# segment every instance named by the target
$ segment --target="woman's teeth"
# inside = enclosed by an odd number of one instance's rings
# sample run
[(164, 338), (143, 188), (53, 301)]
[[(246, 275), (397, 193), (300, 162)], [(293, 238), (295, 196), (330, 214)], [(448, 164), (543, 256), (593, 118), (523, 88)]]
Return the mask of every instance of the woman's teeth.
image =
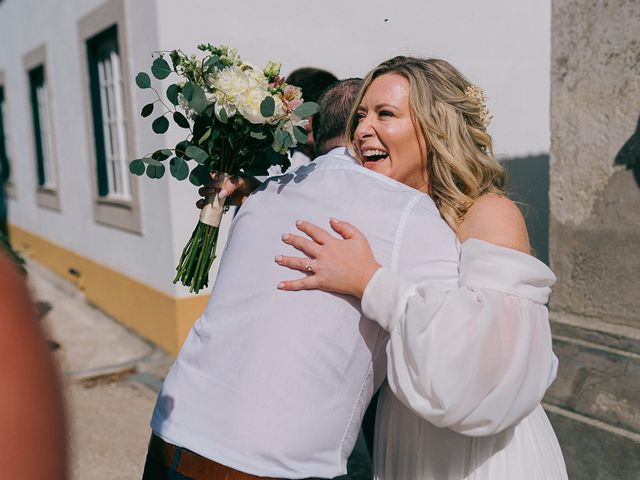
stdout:
[(375, 161), (380, 160), (387, 157), (388, 153), (384, 151), (380, 150), (367, 150), (362, 153), (366, 161)]

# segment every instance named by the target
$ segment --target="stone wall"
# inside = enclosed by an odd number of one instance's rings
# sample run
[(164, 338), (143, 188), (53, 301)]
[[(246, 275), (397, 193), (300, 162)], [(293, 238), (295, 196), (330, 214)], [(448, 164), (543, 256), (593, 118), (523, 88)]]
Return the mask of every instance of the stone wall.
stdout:
[(636, 0), (583, 1), (577, 0), (553, 0), (552, 17), (551, 130), (550, 168), (550, 264), (559, 279), (550, 303), (555, 350), (562, 362), (558, 378), (544, 399), (562, 445), (571, 479), (638, 479), (640, 464), (640, 176), (640, 141), (638, 127), (640, 112), (640, 3)]

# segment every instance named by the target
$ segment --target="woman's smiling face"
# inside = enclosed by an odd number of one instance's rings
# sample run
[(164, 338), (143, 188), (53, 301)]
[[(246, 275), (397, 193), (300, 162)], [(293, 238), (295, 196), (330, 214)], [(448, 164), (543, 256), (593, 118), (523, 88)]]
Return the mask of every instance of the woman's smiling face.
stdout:
[(357, 110), (357, 125), (353, 140), (358, 156), (364, 167), (385, 175), (420, 191), (427, 192), (426, 155), (426, 142), (416, 125), (410, 105), (410, 86), (408, 80), (399, 74), (387, 73), (376, 78), (369, 86)]

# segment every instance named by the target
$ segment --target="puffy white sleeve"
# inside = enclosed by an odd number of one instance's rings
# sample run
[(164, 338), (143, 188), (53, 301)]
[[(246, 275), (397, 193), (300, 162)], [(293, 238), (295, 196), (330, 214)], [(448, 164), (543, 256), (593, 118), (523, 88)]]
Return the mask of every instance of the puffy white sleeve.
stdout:
[(461, 246), (459, 287), (455, 288), (430, 285), (414, 285), (384, 268), (379, 269), (368, 284), (362, 299), (362, 312), (391, 333), (387, 348), (389, 385), (397, 398), (418, 415), (439, 427), (445, 427), (469, 436), (480, 436), (494, 434), (516, 423), (530, 413), (540, 402), (556, 368), (546, 305), (555, 277), (550, 269), (532, 256), (476, 239), (468, 239)]

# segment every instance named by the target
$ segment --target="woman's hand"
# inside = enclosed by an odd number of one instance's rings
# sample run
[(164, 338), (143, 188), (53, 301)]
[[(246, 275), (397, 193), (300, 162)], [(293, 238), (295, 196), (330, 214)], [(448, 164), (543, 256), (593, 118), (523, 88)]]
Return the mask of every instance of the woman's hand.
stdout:
[[(218, 192), (220, 199), (228, 198), (227, 205), (241, 205), (251, 193), (260, 185), (259, 181), (252, 177), (229, 177), (225, 178), (224, 176), (214, 172), (211, 176), (212, 181), (209, 185), (201, 187), (198, 191), (199, 195), (203, 197), (211, 196)], [(205, 198), (196, 201), (196, 207), (202, 209), (205, 204)]]
[(275, 260), (278, 264), (307, 274), (306, 278), (278, 283), (278, 288), (285, 290), (301, 290), (318, 289), (330, 292), (346, 294), (361, 298), (368, 282), (381, 265), (377, 263), (367, 240), (361, 232), (350, 224), (331, 218), (330, 223), (333, 230), (341, 235), (342, 239), (337, 238), (321, 228), (309, 222), (297, 221), (296, 225), (298, 229), (309, 236), (312, 240), (293, 234), (283, 234), (283, 241), (304, 253), (306, 257), (277, 256)]

